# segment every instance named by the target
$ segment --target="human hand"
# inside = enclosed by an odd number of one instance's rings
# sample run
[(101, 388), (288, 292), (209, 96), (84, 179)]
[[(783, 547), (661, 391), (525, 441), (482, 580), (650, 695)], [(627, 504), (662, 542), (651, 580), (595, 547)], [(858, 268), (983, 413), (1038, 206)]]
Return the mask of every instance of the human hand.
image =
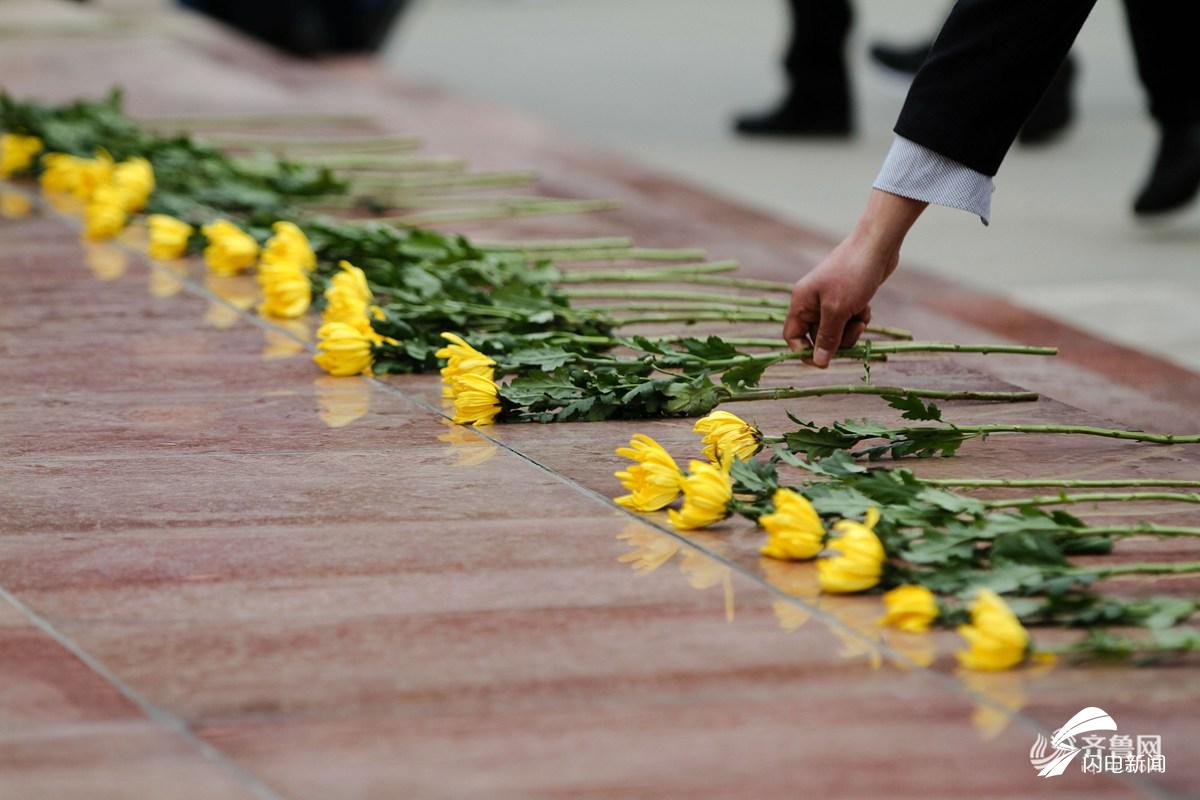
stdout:
[(867, 209), (855, 230), (814, 269), (798, 281), (792, 293), (790, 306), (783, 329), (783, 338), (794, 351), (813, 347), (811, 363), (819, 368), (826, 368), (836, 351), (855, 344), (871, 319), (870, 301), (879, 287), (897, 267), (903, 237), (924, 208), (926, 204), (875, 190)]

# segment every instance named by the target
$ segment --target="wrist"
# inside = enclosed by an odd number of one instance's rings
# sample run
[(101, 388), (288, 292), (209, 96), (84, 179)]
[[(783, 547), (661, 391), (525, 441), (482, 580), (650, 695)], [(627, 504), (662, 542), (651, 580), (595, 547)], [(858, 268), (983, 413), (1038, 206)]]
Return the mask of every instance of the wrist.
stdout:
[(871, 256), (887, 259), (898, 255), (907, 233), (926, 207), (926, 203), (876, 189), (872, 192), (866, 207), (849, 238), (856, 248)]

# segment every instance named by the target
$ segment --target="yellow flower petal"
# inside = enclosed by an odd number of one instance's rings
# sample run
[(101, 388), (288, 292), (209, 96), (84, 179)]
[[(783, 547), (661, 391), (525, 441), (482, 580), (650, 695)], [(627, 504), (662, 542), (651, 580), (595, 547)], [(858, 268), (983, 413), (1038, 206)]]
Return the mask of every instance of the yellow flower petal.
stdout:
[(930, 590), (921, 585), (904, 585), (886, 592), (882, 597), (887, 613), (880, 619), (880, 624), (911, 633), (926, 632), (939, 615), (936, 598)]
[(729, 514), (729, 504), (732, 498), (732, 483), (727, 472), (723, 469), (710, 463), (692, 461), (689, 466), (689, 474), (679, 482), (685, 499), (681, 508), (668, 510), (669, 521), (678, 530), (692, 530), (706, 527), (724, 519)]
[(818, 514), (807, 499), (790, 489), (780, 488), (773, 495), (774, 512), (761, 516), (759, 523), (769, 534), (768, 543), (761, 549), (761, 553), (769, 557), (784, 560), (803, 560), (815, 557), (822, 548), (825, 536), (824, 527)]
[(1016, 616), (999, 595), (989, 589), (980, 589), (970, 609), (972, 623), (959, 626), (958, 632), (967, 642), (969, 648), (956, 654), (962, 666), (969, 669), (990, 671), (1007, 669), (1022, 663), (1029, 648), (1029, 635)]

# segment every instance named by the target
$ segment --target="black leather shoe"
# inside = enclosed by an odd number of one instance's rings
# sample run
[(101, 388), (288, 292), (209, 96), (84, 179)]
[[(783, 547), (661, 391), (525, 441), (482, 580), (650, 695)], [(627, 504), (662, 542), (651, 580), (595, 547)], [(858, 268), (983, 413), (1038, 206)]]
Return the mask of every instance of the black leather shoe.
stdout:
[(1149, 177), (1135, 200), (1134, 213), (1140, 216), (1148, 216), (1165, 213), (1179, 209), (1191, 203), (1200, 193), (1200, 122), (1162, 126), (1158, 151)]
[(738, 134), (749, 136), (812, 137), (847, 137), (853, 132), (853, 124), (847, 95), (824, 98), (794, 96), (787, 99), (775, 109), (764, 113), (741, 115), (735, 119), (735, 129)]
[(872, 45), (869, 51), (870, 57), (880, 66), (892, 71), (907, 75), (914, 75), (920, 69), (932, 46), (931, 40), (907, 46), (879, 42)]
[(1020, 143), (1026, 145), (1037, 145), (1049, 143), (1063, 134), (1069, 126), (1073, 117), (1073, 89), (1077, 70), (1073, 58), (1068, 58), (1063, 64), (1042, 98), (1020, 132), (1018, 138)]

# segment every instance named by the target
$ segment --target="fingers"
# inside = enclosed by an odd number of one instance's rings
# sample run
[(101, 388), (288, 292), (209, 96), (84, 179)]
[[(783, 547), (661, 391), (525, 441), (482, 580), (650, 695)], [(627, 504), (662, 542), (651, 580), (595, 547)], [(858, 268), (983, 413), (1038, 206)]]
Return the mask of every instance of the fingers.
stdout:
[(839, 307), (831, 305), (825, 305), (821, 310), (819, 325), (814, 341), (813, 364), (821, 369), (827, 367), (846, 334), (846, 327), (851, 315)]
[(783, 328), (783, 338), (791, 350), (796, 351), (806, 349), (809, 345), (809, 338), (819, 318), (819, 297), (804, 279), (797, 283), (792, 293), (790, 305)]
[(861, 312), (851, 317), (846, 327), (840, 344), (840, 348), (848, 348), (853, 347), (865, 332), (866, 327), (869, 323), (871, 318), (871, 312), (869, 306)]

